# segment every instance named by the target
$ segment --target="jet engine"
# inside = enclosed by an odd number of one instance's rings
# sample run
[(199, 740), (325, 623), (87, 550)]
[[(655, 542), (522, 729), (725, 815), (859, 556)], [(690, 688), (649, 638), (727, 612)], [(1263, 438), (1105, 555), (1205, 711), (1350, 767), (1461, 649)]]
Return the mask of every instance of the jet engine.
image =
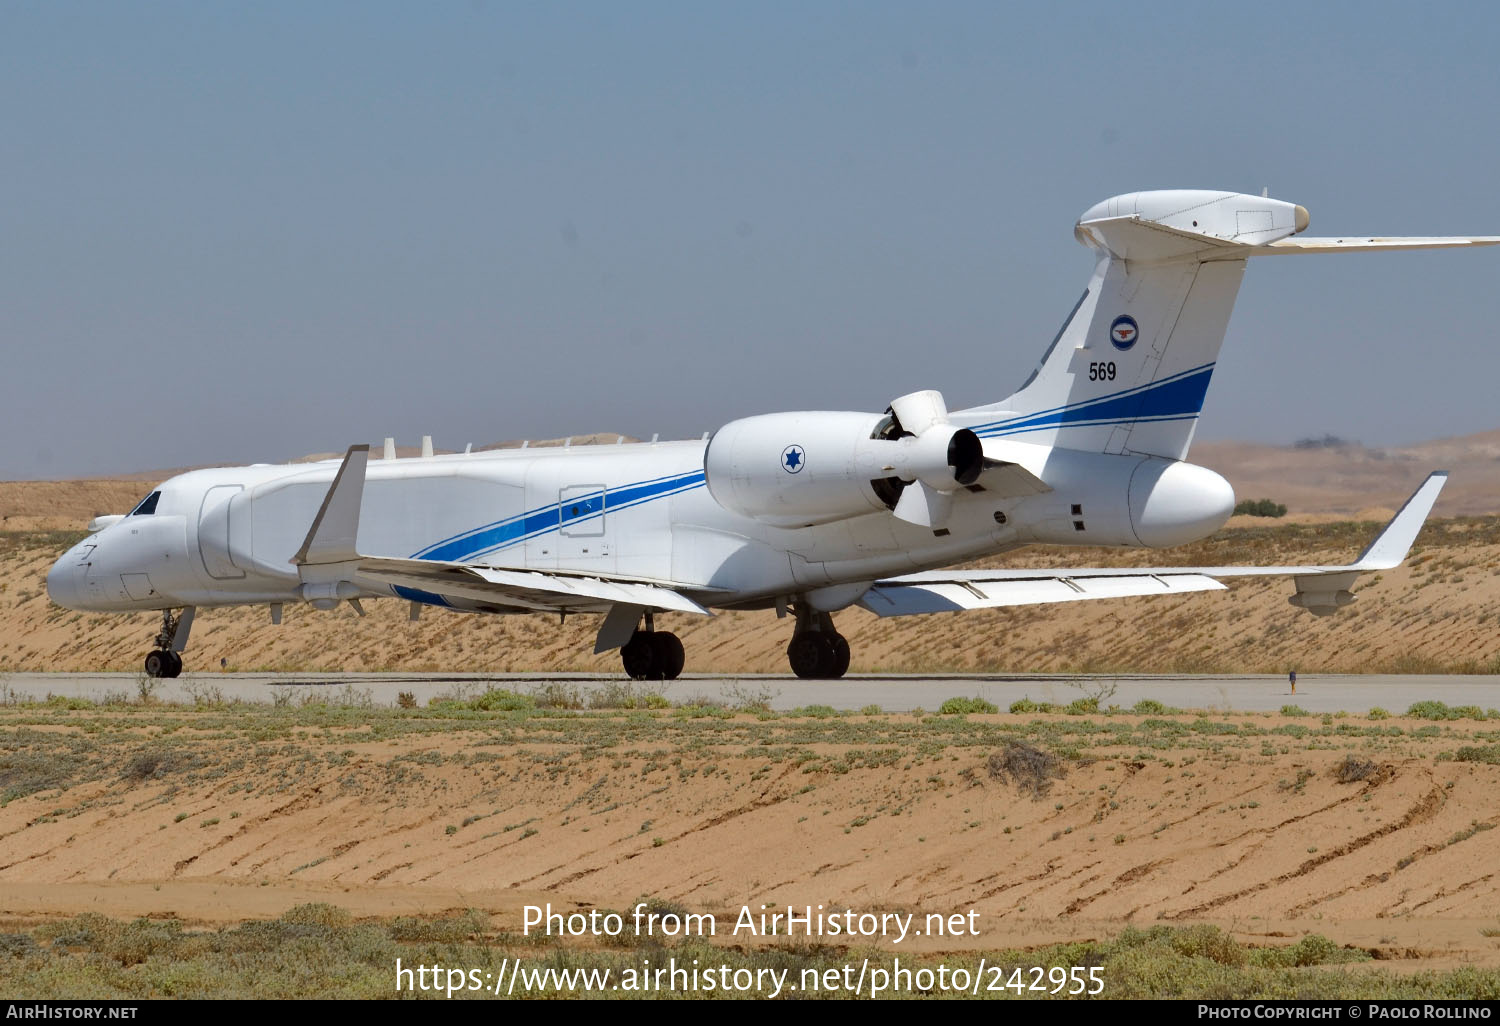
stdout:
[(955, 490), (975, 482), (984, 467), (982, 444), (972, 431), (951, 425), (941, 393), (925, 390), (894, 400), (885, 415), (850, 412), (800, 412), (758, 416), (732, 421), (713, 435), (704, 457), (708, 490), (724, 508), (775, 526), (796, 527), (825, 523), (887, 508), (907, 522), (935, 528), (947, 520)]

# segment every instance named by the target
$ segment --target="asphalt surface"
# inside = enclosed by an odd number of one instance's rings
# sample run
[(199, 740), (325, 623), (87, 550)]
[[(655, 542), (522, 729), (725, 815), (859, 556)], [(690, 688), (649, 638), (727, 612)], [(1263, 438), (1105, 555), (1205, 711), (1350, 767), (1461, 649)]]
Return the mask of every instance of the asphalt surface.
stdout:
[[(1126, 708), (1145, 698), (1186, 709), (1276, 711), (1291, 703), (1313, 713), (1336, 712), (1364, 713), (1376, 705), (1398, 715), (1416, 701), (1435, 699), (1454, 705), (1500, 708), (1500, 677), (1445, 675), (1424, 676), (1299, 674), (1295, 697), (1282, 676), (1124, 675), (851, 676), (840, 681), (805, 681), (783, 675), (689, 676), (673, 682), (635, 685), (639, 689), (658, 691), (676, 703), (702, 696), (732, 705), (764, 699), (777, 711), (818, 704), (850, 711), (877, 704), (883, 711), (936, 710), (946, 698), (980, 696), (1004, 710), (1021, 698), (1064, 704), (1089, 695)], [(574, 686), (582, 696), (609, 685), (626, 683), (620, 675), (541, 674), (343, 673), (302, 674), (189, 672), (174, 680), (146, 681), (137, 673), (0, 674), (0, 702), (61, 696), (100, 700), (112, 697), (137, 698), (144, 681), (160, 701), (192, 702), (196, 700), (300, 703), (311, 696), (395, 705), (400, 692), (411, 692), (420, 704), (443, 695), (475, 695), (494, 685), (524, 693), (550, 685)]]

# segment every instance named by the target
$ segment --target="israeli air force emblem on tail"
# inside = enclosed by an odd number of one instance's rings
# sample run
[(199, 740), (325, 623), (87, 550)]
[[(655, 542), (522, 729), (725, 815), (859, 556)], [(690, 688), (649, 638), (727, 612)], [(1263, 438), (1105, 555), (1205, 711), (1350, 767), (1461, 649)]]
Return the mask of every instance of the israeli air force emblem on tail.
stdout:
[(788, 474), (796, 474), (800, 472), (805, 464), (805, 453), (801, 446), (794, 444), (785, 448), (781, 456), (781, 466)]
[(1126, 351), (1132, 348), (1136, 341), (1139, 333), (1137, 322), (1129, 315), (1119, 315), (1112, 323), (1110, 327), (1110, 339), (1114, 347), (1121, 351)]

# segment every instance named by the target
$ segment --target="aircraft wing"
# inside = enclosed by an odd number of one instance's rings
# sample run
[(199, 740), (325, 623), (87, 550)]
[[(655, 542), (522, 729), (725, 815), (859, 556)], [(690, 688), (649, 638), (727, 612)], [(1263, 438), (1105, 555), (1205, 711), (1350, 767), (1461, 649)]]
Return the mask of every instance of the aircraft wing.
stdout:
[(1345, 565), (1131, 568), (1071, 568), (1052, 570), (994, 570), (925, 572), (876, 581), (858, 604), (882, 617), (1143, 595), (1164, 595), (1224, 589), (1221, 578), (1244, 576), (1291, 576), (1296, 590), (1288, 601), (1317, 615), (1327, 615), (1355, 600), (1349, 590), (1360, 573), (1391, 569), (1403, 562), (1448, 478), (1446, 470), (1431, 474), (1378, 536), (1353, 563)]
[(454, 597), (505, 608), (532, 611), (606, 612), (618, 602), (641, 607), (709, 615), (706, 608), (681, 593), (670, 583), (645, 581), (614, 576), (515, 570), (476, 565), (378, 557), (361, 557), (356, 572), (361, 579), (442, 597)]

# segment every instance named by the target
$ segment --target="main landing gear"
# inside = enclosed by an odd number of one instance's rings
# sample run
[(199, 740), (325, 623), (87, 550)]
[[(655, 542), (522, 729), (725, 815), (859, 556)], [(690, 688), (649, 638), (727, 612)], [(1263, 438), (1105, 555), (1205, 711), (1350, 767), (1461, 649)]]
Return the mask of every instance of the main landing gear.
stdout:
[(187, 607), (175, 616), (170, 609), (163, 610), (162, 627), (154, 639), (155, 649), (145, 657), (143, 669), (147, 676), (155, 678), (177, 678), (183, 670), (183, 663), (180, 652), (185, 649), (195, 611), (194, 607)]
[(624, 672), (634, 680), (676, 680), (685, 666), (685, 650), (680, 640), (674, 633), (655, 630), (653, 613), (646, 612), (644, 629), (637, 629), (620, 651)]
[(851, 654), (849, 643), (835, 628), (830, 614), (816, 611), (799, 604), (796, 609), (796, 628), (786, 651), (792, 670), (801, 679), (840, 679), (848, 670)]

